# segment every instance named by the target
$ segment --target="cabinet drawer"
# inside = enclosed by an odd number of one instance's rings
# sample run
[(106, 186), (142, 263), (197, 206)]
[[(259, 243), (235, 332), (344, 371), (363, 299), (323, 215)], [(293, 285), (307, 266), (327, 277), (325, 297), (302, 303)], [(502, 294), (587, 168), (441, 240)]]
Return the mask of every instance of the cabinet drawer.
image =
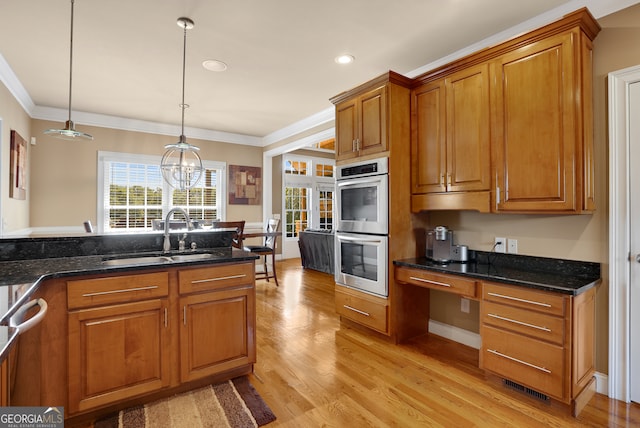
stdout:
[(121, 303), (167, 296), (169, 279), (168, 271), (151, 273), (76, 280), (67, 281), (68, 309), (72, 309), (117, 303)]
[(433, 273), (425, 270), (400, 267), (397, 267), (395, 271), (395, 279), (400, 282), (457, 294), (472, 298), (476, 298), (476, 281), (456, 276)]
[(255, 272), (253, 262), (247, 263), (223, 264), (205, 268), (183, 269), (178, 272), (180, 294), (184, 294), (221, 289), (244, 285), (253, 285)]
[(490, 283), (483, 283), (483, 300), (494, 302), (526, 309), (560, 316), (564, 316), (565, 312), (565, 298), (560, 294), (531, 289), (522, 287), (501, 285)]
[(563, 346), (564, 340), (564, 331), (565, 319), (556, 316), (529, 311), (519, 308), (483, 301), (481, 305), (481, 323), (488, 324), (558, 344)]
[(564, 349), (560, 346), (537, 340), (520, 335), (484, 325), (482, 329), (482, 368), (489, 371), (540, 392), (560, 399), (564, 399), (563, 381), (564, 377)]
[(335, 296), (336, 308), (337, 313), (342, 316), (363, 325), (387, 334), (388, 326), (388, 305), (386, 300), (376, 298), (352, 291), (343, 291), (336, 286)]

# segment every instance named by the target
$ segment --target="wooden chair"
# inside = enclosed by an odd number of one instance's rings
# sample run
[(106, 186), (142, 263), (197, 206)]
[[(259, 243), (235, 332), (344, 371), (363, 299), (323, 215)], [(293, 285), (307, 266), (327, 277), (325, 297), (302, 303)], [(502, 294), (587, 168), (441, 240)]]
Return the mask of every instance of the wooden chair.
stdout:
[(236, 228), (236, 233), (232, 239), (232, 246), (239, 249), (243, 249), (244, 232), (245, 221), (212, 221), (212, 228)]
[[(269, 282), (269, 278), (274, 278), (277, 287), (279, 285), (276, 270), (275, 260), (276, 252), (277, 238), (279, 234), (278, 230), (280, 219), (268, 219), (265, 230), (265, 232), (257, 233), (249, 233), (244, 235), (245, 238), (260, 237), (264, 237), (264, 245), (250, 245), (244, 246), (244, 250), (264, 257), (264, 272), (256, 272), (256, 279), (265, 279)], [(272, 272), (269, 273), (267, 259), (271, 255)]]

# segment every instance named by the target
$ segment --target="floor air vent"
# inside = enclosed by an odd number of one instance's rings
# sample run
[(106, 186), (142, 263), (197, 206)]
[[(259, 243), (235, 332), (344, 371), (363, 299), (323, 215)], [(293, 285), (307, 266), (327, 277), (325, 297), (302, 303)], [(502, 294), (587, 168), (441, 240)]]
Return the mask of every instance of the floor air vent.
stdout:
[(526, 394), (532, 397), (545, 402), (549, 402), (549, 397), (546, 395), (514, 382), (507, 379), (503, 379), (503, 384), (508, 387)]

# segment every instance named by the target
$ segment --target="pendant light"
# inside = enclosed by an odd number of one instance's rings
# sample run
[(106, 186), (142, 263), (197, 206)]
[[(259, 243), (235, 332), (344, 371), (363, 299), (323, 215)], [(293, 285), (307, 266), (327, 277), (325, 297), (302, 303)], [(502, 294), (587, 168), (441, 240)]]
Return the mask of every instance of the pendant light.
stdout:
[(183, 63), (182, 76), (182, 102), (180, 105), (182, 112), (182, 117), (181, 134), (177, 143), (171, 144), (165, 146), (166, 151), (163, 156), (161, 162), (161, 169), (163, 177), (167, 183), (175, 189), (184, 190), (194, 187), (200, 181), (203, 172), (203, 168), (201, 159), (197, 152), (199, 148), (187, 143), (184, 133), (184, 113), (188, 105), (184, 103), (185, 85), (186, 51), (186, 32), (194, 27), (194, 22), (188, 18), (182, 17), (177, 19), (177, 25), (184, 29)]
[(51, 135), (60, 139), (71, 140), (80, 139), (93, 140), (92, 136), (88, 134), (75, 130), (73, 121), (71, 120), (72, 102), (72, 76), (73, 54), (73, 44), (74, 0), (71, 1), (70, 50), (69, 81), (68, 119), (63, 129), (48, 129), (44, 131), (44, 134)]

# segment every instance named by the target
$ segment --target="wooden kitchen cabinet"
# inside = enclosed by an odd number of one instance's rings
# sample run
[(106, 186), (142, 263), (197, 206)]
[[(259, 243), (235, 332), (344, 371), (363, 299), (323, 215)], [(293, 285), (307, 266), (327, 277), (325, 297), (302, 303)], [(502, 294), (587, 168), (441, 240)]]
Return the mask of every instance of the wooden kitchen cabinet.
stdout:
[(585, 14), (570, 29), (559, 33), (556, 31), (547, 37), (537, 38), (514, 51), (504, 54), (491, 63), (491, 74), (494, 82), (492, 108), (493, 155), (496, 180), (494, 206), (495, 212), (515, 212), (532, 213), (541, 212), (574, 214), (594, 211), (594, 199), (592, 82), (592, 40), (599, 29), (590, 15)]
[(408, 123), (408, 104), (403, 103), (411, 80), (394, 72), (389, 72), (352, 90), (341, 94), (330, 100), (335, 104), (336, 114), (336, 161), (343, 161), (388, 152), (394, 133), (390, 128)]
[(411, 91), (412, 111), (411, 132), (412, 212), (434, 209), (475, 209), (486, 212), (490, 210), (491, 167), (490, 144), (490, 93), (489, 69), (487, 64), (480, 64), (432, 81), (425, 82)]
[(576, 415), (592, 395), (593, 376), (595, 371), (594, 323), (595, 313), (595, 287), (575, 296), (565, 295), (544, 291), (500, 284), (484, 283), (481, 304), (481, 327), (482, 347), (480, 353), (480, 367), (517, 384), (570, 405)]
[(159, 390), (170, 385), (171, 349), (169, 345), (171, 333), (168, 316), (168, 272), (152, 273), (67, 281), (68, 303), (68, 373), (69, 415), (120, 401), (139, 395)]
[(185, 382), (255, 363), (256, 359), (254, 262), (249, 263), (220, 265), (212, 267), (178, 270), (180, 297), (179, 301), (182, 314), (180, 334), (180, 372), (181, 382)]
[(589, 213), (595, 211), (594, 192), (592, 42), (600, 30), (599, 25), (586, 9), (580, 9), (551, 24), (472, 54), (416, 77), (412, 90), (411, 211), (472, 209), (483, 212), (508, 213), (547, 213), (568, 214)]
[(387, 299), (382, 298), (341, 286), (336, 284), (335, 295), (336, 311), (340, 316), (385, 334), (389, 333), (389, 305)]

